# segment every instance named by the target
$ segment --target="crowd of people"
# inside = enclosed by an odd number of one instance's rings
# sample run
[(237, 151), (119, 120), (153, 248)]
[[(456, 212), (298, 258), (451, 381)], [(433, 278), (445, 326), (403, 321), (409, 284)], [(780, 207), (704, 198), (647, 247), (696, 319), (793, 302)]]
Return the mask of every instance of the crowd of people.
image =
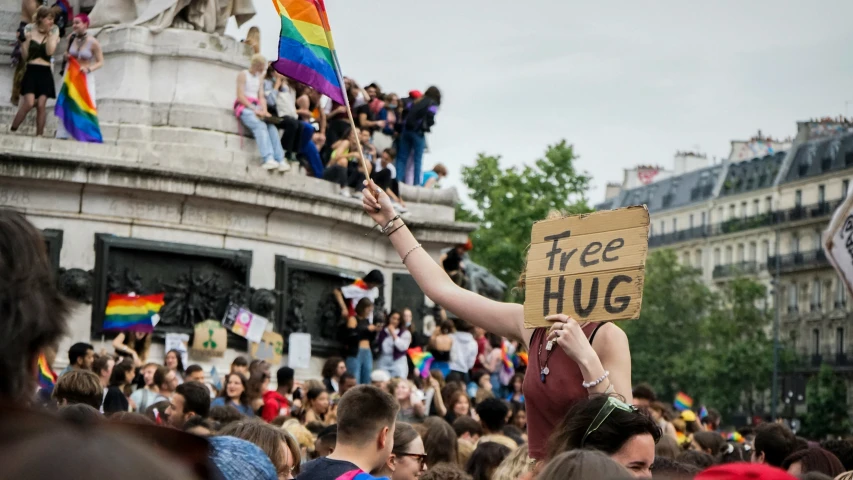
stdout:
[[(241, 126), (251, 131), (257, 143), (263, 169), (285, 173), (291, 169), (291, 163), (300, 165), (309, 175), (338, 184), (342, 195), (359, 197), (366, 178), (372, 178), (395, 202), (398, 207), (406, 208), (399, 191), (399, 182), (433, 189), (447, 174), (446, 168), (439, 163), (431, 171), (423, 172), (422, 160), (426, 145), (425, 136), (434, 124), (441, 98), (440, 90), (432, 85), (423, 92), (412, 90), (405, 99), (394, 93), (383, 93), (375, 82), (363, 88), (350, 78), (343, 77), (350, 110), (307, 86), (278, 73), (261, 54), (255, 53), (251, 59), (250, 68), (239, 73), (237, 79), (237, 97), (234, 104), (234, 112)], [(252, 38), (260, 34), (255, 30), (247, 41), (252, 45), (256, 44)], [(367, 170), (361, 161), (363, 154)]]
[[(297, 164), (309, 175), (338, 184), (342, 195), (360, 197), (365, 178), (371, 178), (395, 201), (398, 211), (406, 211), (405, 204), (399, 190), (399, 182), (433, 189), (447, 174), (446, 168), (439, 163), (431, 171), (423, 172), (422, 162), (426, 146), (425, 135), (429, 133), (441, 102), (441, 92), (433, 85), (423, 92), (412, 90), (405, 99), (394, 93), (383, 93), (375, 82), (363, 88), (351, 79), (345, 77), (344, 82), (351, 111), (307, 86), (278, 74), (260, 53), (260, 31), (253, 26), (244, 42), (253, 50), (249, 69), (240, 72), (237, 77), (237, 97), (232, 107), (240, 128), (250, 131), (257, 143), (263, 169), (284, 173)], [(47, 116), (47, 101), (57, 97), (52, 60), (65, 33), (64, 22), (69, 22), (72, 30), (63, 59), (75, 58), (80, 67), (92, 106), (96, 105), (96, 86), (94, 72), (103, 67), (104, 57), (98, 39), (88, 33), (89, 17), (82, 13), (70, 18), (61, 7), (40, 6), (33, 0), (24, 0), (16, 45), (12, 57), (16, 67), (11, 101), (19, 107), (9, 130), (16, 132), (31, 110), (36, 109), (36, 135), (44, 135)], [(57, 127), (56, 138), (70, 138), (63, 121)], [(360, 160), (363, 153), (367, 170)], [(350, 114), (357, 127), (351, 127)], [(70, 116), (65, 122), (75, 122)]]

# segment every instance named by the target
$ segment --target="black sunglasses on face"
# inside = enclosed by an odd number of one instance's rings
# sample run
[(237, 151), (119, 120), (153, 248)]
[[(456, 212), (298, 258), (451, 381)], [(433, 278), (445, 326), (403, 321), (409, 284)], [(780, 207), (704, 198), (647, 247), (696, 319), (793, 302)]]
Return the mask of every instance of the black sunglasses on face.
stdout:
[(425, 463), (427, 458), (427, 454), (420, 454), (399, 452), (391, 452), (398, 457), (411, 457), (416, 459), (419, 463), (422, 468)]

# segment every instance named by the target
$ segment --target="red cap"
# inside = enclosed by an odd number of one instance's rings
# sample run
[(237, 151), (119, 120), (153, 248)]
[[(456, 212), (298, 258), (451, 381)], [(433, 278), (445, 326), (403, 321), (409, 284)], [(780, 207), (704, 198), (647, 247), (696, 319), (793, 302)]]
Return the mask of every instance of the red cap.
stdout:
[(424, 95), (418, 90), (413, 90), (409, 92), (409, 96), (415, 99), (418, 99), (422, 97)]
[(731, 463), (712, 467), (702, 472), (695, 477), (695, 480), (746, 480), (750, 479), (759, 480), (797, 480), (795, 477), (782, 470), (763, 464), (741, 463)]

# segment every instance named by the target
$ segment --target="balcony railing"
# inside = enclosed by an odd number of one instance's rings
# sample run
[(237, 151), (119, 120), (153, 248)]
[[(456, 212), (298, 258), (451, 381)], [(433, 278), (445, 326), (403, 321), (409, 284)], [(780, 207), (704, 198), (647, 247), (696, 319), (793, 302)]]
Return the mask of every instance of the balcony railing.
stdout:
[(853, 358), (846, 353), (836, 353), (834, 354), (806, 354), (798, 356), (796, 363), (796, 370), (805, 371), (817, 371), (823, 365), (827, 365), (837, 370), (842, 370), (849, 371), (853, 366)]
[[(829, 263), (823, 250), (819, 249), (814, 251), (792, 253), (779, 256), (778, 257), (780, 263), (779, 267), (782, 272), (789, 272), (829, 266)], [(767, 267), (771, 272), (776, 268), (777, 256), (768, 256)]]
[(843, 199), (831, 202), (823, 202), (807, 206), (798, 206), (784, 211), (768, 212), (748, 217), (730, 219), (713, 225), (701, 226), (664, 234), (652, 235), (649, 240), (649, 247), (654, 248), (694, 239), (727, 234), (808, 219), (818, 219), (829, 216), (843, 201)]
[(712, 275), (714, 279), (730, 277), (741, 275), (753, 275), (759, 272), (764, 267), (755, 261), (743, 261), (725, 265), (719, 265), (714, 268)]

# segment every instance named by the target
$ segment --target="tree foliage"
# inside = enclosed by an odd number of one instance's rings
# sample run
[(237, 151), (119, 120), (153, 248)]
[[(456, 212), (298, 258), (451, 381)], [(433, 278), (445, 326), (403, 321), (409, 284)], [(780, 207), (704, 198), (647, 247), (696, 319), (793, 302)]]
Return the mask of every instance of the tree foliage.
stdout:
[(752, 412), (755, 398), (770, 388), (772, 365), (772, 341), (769, 335), (770, 315), (757, 305), (765, 299), (766, 290), (763, 285), (746, 278), (736, 278), (714, 292), (703, 283), (699, 270), (681, 264), (672, 250), (658, 250), (650, 253), (646, 264), (643, 303), (640, 319), (621, 323), (630, 340), (634, 383), (647, 382), (653, 386), (663, 401), (668, 402), (680, 391), (687, 393), (698, 403), (716, 408), (725, 414), (740, 411)]
[[(576, 156), (571, 146), (562, 141), (548, 148), (544, 157), (535, 161), (531, 166), (501, 168), (501, 157), (479, 154), (474, 166), (462, 168), (462, 177), (476, 208), (474, 212), (461, 206), (457, 207), (457, 220), (476, 222), (481, 226), (470, 236), (474, 247), (471, 253), (472, 260), (484, 266), (509, 286), (515, 285), (524, 264), (532, 226), (534, 222), (545, 218), (554, 210), (567, 214), (591, 212), (585, 194), (589, 187), (590, 177), (576, 168)], [(518, 300), (512, 289), (508, 289), (509, 300)]]
[(806, 400), (807, 412), (803, 420), (803, 434), (812, 439), (822, 440), (830, 436), (844, 436), (850, 433), (851, 425), (847, 409), (847, 389), (843, 379), (835, 375), (829, 366), (823, 365), (818, 374), (809, 380), (806, 391)]

